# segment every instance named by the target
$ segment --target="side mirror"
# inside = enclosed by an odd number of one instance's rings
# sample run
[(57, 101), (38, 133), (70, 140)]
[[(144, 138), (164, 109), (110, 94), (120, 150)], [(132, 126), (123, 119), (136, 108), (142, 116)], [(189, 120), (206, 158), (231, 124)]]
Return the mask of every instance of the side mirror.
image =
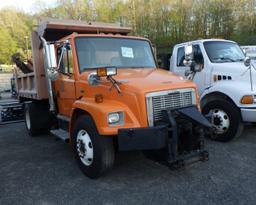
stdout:
[(88, 79), (89, 85), (98, 85), (100, 81), (100, 77), (98, 76), (96, 72), (93, 72), (88, 75)]
[(184, 62), (183, 62), (185, 66), (190, 67), (192, 65), (194, 57), (193, 51), (193, 47), (190, 43), (189, 45), (186, 45), (185, 48), (185, 57)]
[(46, 48), (47, 50), (47, 54), (48, 54), (46, 59), (47, 59), (48, 68), (57, 68), (57, 66), (56, 57), (54, 44), (48, 44)]
[(47, 58), (46, 56), (48, 68), (47, 70), (48, 72), (48, 77), (53, 81), (57, 79), (58, 77), (58, 73), (56, 69), (57, 67), (57, 63), (56, 59), (55, 50), (54, 44), (47, 44), (46, 48), (47, 50)]
[(249, 67), (251, 64), (251, 59), (249, 57), (245, 57), (244, 61), (244, 65), (247, 67)]

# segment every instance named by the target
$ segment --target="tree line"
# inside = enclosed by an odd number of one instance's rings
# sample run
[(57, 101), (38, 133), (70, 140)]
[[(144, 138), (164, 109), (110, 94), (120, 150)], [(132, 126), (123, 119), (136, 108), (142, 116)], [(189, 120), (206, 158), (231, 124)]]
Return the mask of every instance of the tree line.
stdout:
[(90, 22), (96, 21), (105, 22), (117, 23), (124, 26), (130, 26), (134, 29), (132, 34), (147, 37), (156, 45), (159, 53), (170, 53), (173, 45), (181, 42), (203, 38), (222, 38), (234, 40), (243, 45), (256, 44), (256, 0), (57, 0), (56, 6), (52, 8), (46, 8), (41, 0), (37, 0), (34, 5), (37, 12), (33, 14), (29, 14), (13, 8), (4, 8), (0, 10), (0, 64), (10, 63), (10, 55), (18, 51), (24, 56), (26, 55), (27, 43), (30, 49), (29, 37), (31, 31), (41, 17), (49, 17), (63, 19), (69, 19), (82, 20)]

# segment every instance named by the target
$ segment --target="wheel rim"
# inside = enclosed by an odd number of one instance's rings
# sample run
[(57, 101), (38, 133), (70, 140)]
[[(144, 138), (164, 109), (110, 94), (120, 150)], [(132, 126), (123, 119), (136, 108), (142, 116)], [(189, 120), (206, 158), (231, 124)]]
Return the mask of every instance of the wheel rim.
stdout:
[(31, 128), (31, 123), (30, 116), (28, 110), (27, 110), (25, 114), (25, 119), (26, 125), (29, 131)]
[(77, 143), (76, 141), (77, 148), (77, 152), (79, 157), (81, 161), (84, 165), (89, 166), (93, 163), (93, 147), (90, 136), (89, 135), (85, 130), (80, 130), (77, 135)]
[(230, 124), (230, 120), (229, 117), (225, 111), (218, 109), (214, 109), (209, 112), (212, 113), (211, 118), (211, 122), (213, 125), (215, 129), (215, 134), (223, 134), (227, 132), (229, 128)]

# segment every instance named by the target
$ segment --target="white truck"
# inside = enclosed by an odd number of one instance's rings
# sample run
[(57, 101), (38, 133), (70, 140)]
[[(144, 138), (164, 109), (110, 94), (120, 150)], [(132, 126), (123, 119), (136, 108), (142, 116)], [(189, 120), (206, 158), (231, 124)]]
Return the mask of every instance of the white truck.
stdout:
[(227, 142), (241, 135), (243, 128), (244, 122), (256, 122), (256, 71), (250, 60), (243, 52), (236, 42), (226, 40), (214, 39), (207, 39), (203, 40), (197, 40), (176, 45), (173, 50), (172, 56), (170, 60), (170, 71), (182, 76), (193, 79), (197, 86), (200, 97), (200, 103), (203, 114), (207, 115), (214, 127), (214, 131), (210, 134), (210, 138), (219, 141)]

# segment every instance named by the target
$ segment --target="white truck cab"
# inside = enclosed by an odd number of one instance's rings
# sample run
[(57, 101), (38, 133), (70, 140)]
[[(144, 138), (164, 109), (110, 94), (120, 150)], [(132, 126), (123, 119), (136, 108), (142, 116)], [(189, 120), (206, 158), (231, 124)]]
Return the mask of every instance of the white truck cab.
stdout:
[(226, 40), (214, 39), (206, 39), (204, 40), (200, 40), (188, 42), (176, 45), (173, 50), (172, 56), (170, 60), (170, 71), (185, 77), (187, 77), (187, 74), (191, 67), (186, 66), (185, 55), (185, 47), (188, 45), (192, 45), (193, 65), (198, 72), (194, 72), (193, 81), (197, 84), (203, 114), (208, 115), (214, 128), (214, 132), (209, 136), (213, 139), (220, 141), (228, 141), (242, 134), (243, 126), (243, 122), (256, 122), (256, 71), (253, 65), (248, 65), (246, 66), (244, 62), (245, 56), (243, 52), (236, 42)]

